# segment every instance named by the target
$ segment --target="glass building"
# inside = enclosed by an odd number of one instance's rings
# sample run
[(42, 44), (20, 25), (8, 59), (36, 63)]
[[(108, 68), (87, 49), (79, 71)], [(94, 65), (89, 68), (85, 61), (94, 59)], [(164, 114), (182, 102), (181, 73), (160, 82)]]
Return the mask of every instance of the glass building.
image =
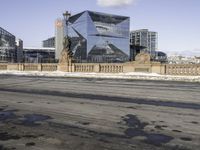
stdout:
[(0, 62), (15, 62), (16, 60), (15, 42), (15, 36), (10, 33), (4, 29), (0, 27)]
[(129, 17), (113, 15), (109, 14), (102, 13), (89, 11), (84, 11), (69, 18), (68, 26), (66, 31), (72, 42), (71, 45), (74, 54), (74, 58), (79, 62), (124, 62), (129, 60), (129, 55), (128, 57), (130, 46), (129, 35), (130, 19)]
[(55, 48), (47, 48), (41, 47), (43, 48), (30, 48), (26, 47), (23, 49), (24, 61), (26, 63), (55, 63)]

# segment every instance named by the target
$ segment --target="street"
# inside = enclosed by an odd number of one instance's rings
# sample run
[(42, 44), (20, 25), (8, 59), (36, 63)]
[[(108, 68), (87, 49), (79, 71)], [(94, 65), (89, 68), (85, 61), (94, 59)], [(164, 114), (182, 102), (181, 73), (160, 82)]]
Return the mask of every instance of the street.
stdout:
[(105, 79), (79, 78), (32, 77), (4, 75), (0, 75), (0, 150), (11, 150), (15, 149), (20, 150), (45, 150), (43, 149), (52, 150), (199, 150), (200, 144), (200, 83), (160, 81)]

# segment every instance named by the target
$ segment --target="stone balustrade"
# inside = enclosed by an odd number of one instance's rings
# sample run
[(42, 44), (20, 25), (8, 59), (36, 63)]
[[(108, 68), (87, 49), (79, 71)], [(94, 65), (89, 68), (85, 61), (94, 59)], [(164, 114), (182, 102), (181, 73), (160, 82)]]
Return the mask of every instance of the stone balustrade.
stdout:
[(166, 74), (169, 75), (188, 75), (195, 76), (200, 75), (200, 64), (167, 64), (166, 67)]
[(41, 68), (42, 71), (57, 71), (57, 68), (58, 64), (40, 64), (42, 65)]
[(122, 73), (123, 71), (123, 64), (100, 64), (100, 67), (99, 72), (106, 73)]
[(26, 71), (37, 71), (41, 69), (37, 69), (40, 67), (40, 64), (24, 64), (23, 66), (23, 70)]
[(94, 64), (84, 63), (86, 64), (81, 63), (81, 64), (76, 63), (75, 65), (74, 63), (74, 72), (94, 72), (95, 65)]
[(0, 64), (0, 70), (7, 70), (7, 64)]
[[(163, 64), (155, 62), (146, 63), (144, 64), (132, 62), (129, 62), (125, 63), (73, 63), (69, 65), (65, 65), (66, 70), (70, 72), (83, 72), (110, 73), (141, 72), (154, 73), (170, 75), (179, 75), (196, 76), (200, 76), (200, 64)], [(8, 70), (29, 71), (55, 71), (59, 70), (62, 71), (66, 71), (61, 69), (60, 64), (55, 64), (51, 63), (47, 64), (39, 64), (27, 63), (23, 64), (23, 63), (19, 64), (11, 63), (0, 63), (0, 70)]]

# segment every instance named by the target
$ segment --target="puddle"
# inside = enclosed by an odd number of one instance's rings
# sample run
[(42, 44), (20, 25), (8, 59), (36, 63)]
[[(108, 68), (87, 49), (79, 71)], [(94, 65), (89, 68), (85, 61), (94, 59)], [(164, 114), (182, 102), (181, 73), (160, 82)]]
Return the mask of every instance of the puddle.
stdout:
[(125, 135), (129, 138), (137, 137), (138, 136), (142, 136), (147, 138), (143, 141), (146, 143), (157, 146), (162, 146), (160, 145), (165, 144), (169, 142), (173, 139), (173, 137), (161, 134), (156, 134), (148, 133), (143, 130), (146, 125), (147, 127), (148, 123), (144, 123), (139, 120), (136, 116), (132, 115), (128, 114), (130, 115), (126, 115), (126, 117), (122, 119), (124, 120), (126, 124), (129, 128), (124, 131)]
[(200, 124), (198, 122), (194, 121), (190, 122), (193, 124)]
[(70, 133), (71, 136), (79, 136), (79, 135), (74, 133)]
[(98, 140), (104, 143), (111, 143), (111, 142), (105, 139), (101, 138)]
[(125, 121), (127, 126), (130, 127), (140, 129), (144, 129), (145, 126), (149, 124), (147, 123), (142, 123), (136, 116), (129, 114), (127, 115), (126, 116), (123, 120)]
[(192, 139), (188, 137), (181, 137), (180, 139), (184, 141), (192, 141)]
[(13, 110), (1, 111), (0, 109), (0, 121), (3, 121), (16, 118), (16, 115), (15, 115)]
[(125, 132), (124, 132), (126, 136), (130, 138), (138, 136), (145, 136), (146, 134), (143, 130), (131, 128), (127, 128), (129, 129), (125, 130)]
[(8, 132), (4, 132), (0, 133), (0, 141), (6, 141), (11, 139), (15, 140), (20, 139), (20, 137), (16, 135), (12, 135), (7, 133)]
[(146, 143), (157, 146), (161, 146), (163, 144), (170, 142), (173, 138), (173, 137), (161, 134), (148, 134), (146, 135), (147, 139), (145, 140), (145, 144)]
[[(12, 150), (8, 148), (3, 146), (4, 145), (0, 145), (0, 150)], [(14, 150), (14, 148), (12, 149)]]
[(138, 109), (136, 107), (130, 106), (125, 108), (134, 109)]
[(83, 125), (90, 125), (90, 123), (88, 122), (77, 122)]
[(126, 124), (129, 128), (124, 132), (127, 137), (131, 138), (137, 136), (145, 136), (146, 134), (143, 130), (146, 125), (148, 125), (148, 123), (142, 123), (136, 116), (129, 114), (124, 118), (123, 117), (123, 122), (124, 120)]
[(26, 146), (34, 146), (36, 144), (33, 142), (28, 142), (30, 143), (26, 143)]
[(183, 131), (177, 130), (173, 130), (171, 131), (181, 133)]
[(157, 125), (153, 128), (155, 128), (161, 130), (163, 130), (162, 127), (163, 126)]
[(44, 120), (52, 119), (50, 116), (38, 114), (27, 114), (27, 116), (26, 114), (22, 120), (22, 123), (20, 123), (26, 126), (33, 126), (42, 125), (39, 123), (38, 122), (46, 121)]
[(22, 136), (22, 137), (27, 138), (36, 138), (40, 136), (38, 136), (29, 134), (27, 135)]

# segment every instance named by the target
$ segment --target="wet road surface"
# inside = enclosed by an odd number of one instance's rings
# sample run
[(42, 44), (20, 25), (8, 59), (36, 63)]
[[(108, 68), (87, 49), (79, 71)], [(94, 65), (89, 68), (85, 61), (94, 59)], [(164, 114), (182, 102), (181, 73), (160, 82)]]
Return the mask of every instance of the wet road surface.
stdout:
[(69, 78), (22, 77), (18, 76), (0, 75), (0, 150), (19, 149), (19, 150), (28, 149), (45, 149), (52, 150), (56, 149), (61, 150), (65, 149), (72, 150), (146, 150), (154, 149), (157, 150), (198, 150), (200, 146), (200, 84), (194, 83), (159, 81), (120, 80), (103, 79)]

